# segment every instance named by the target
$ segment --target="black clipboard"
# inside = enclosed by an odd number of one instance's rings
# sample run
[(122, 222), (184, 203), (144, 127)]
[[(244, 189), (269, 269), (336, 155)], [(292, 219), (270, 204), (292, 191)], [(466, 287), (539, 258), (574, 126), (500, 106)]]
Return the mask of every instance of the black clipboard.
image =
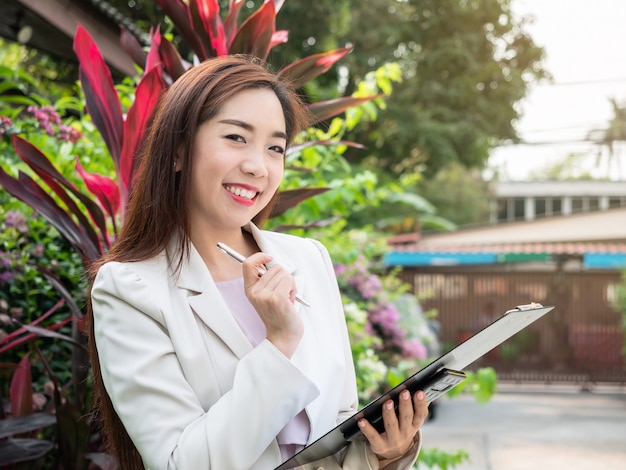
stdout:
[(346, 446), (361, 433), (357, 423), (362, 418), (368, 419), (380, 432), (382, 428), (382, 405), (391, 398), (397, 405), (400, 392), (407, 389), (412, 393), (423, 389), (429, 402), (444, 394), (465, 379), (464, 369), (497, 346), (552, 310), (554, 306), (543, 306), (537, 303), (521, 305), (509, 310), (502, 316), (414, 374), (388, 392), (378, 397), (362, 408), (351, 417), (303, 449), (291, 458), (274, 469), (277, 470), (290, 470), (334, 454)]

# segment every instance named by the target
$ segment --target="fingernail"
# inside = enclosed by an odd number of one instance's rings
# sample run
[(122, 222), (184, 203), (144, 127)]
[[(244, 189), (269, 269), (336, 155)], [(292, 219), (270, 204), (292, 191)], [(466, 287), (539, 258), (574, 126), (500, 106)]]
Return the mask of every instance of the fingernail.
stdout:
[(417, 396), (418, 400), (423, 400), (425, 396), (424, 392), (422, 391), (418, 391)]
[(385, 405), (385, 409), (390, 410), (393, 408), (393, 402), (387, 402)]
[(410, 398), (410, 394), (407, 389), (401, 393), (401, 399), (405, 400), (409, 400)]
[(361, 428), (365, 427), (366, 423), (365, 420), (359, 420), (358, 422), (358, 426)]

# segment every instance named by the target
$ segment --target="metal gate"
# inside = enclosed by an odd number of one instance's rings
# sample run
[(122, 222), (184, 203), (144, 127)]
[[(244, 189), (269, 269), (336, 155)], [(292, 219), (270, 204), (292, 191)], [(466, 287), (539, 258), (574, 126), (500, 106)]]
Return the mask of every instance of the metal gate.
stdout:
[(514, 306), (533, 302), (557, 306), (553, 311), (504, 343), (474, 364), (473, 368), (488, 366), (494, 367), (502, 380), (555, 382), (560, 381), (576, 382), (584, 386), (599, 382), (626, 383), (626, 362), (622, 353), (624, 346), (624, 333), (621, 314), (612, 309), (611, 305), (620, 276), (617, 272), (505, 272), (471, 272), (451, 268), (432, 268), (406, 269), (400, 276), (411, 285), (421, 300), (425, 310), (437, 309), (441, 341), (450, 348), (493, 321)]

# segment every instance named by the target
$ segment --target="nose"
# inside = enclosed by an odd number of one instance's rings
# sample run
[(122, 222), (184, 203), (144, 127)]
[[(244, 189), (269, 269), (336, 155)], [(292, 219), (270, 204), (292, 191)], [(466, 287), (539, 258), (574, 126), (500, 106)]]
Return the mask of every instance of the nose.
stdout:
[(266, 163), (264, 149), (252, 148), (247, 153), (241, 163), (241, 168), (242, 172), (257, 178), (261, 178), (268, 175), (268, 169)]

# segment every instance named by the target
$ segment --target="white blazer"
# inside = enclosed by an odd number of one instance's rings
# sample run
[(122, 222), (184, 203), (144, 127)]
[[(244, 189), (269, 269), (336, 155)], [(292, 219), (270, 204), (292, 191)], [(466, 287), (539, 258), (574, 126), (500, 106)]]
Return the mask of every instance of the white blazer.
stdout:
[[(304, 322), (304, 335), (293, 357), (289, 360), (267, 340), (253, 348), (224, 302), (204, 262), (194, 248), (176, 276), (165, 252), (147, 261), (122, 263), (110, 262), (100, 268), (92, 288), (92, 299), (95, 335), (103, 381), (117, 413), (149, 469), (210, 470), (272, 470), (282, 462), (276, 436), (290, 419), (305, 408), (311, 424), (310, 443), (357, 411), (356, 380), (341, 299), (330, 258), (326, 250), (319, 242), (279, 233), (262, 231), (251, 224), (246, 228), (251, 232), (260, 248), (295, 277), (298, 295), (310, 302), (310, 308), (294, 303)], [(357, 442), (340, 454), (326, 459), (309, 468), (342, 469), (378, 469), (377, 459), (363, 442)], [(419, 450), (419, 441), (411, 453), (388, 469), (410, 468)]]

